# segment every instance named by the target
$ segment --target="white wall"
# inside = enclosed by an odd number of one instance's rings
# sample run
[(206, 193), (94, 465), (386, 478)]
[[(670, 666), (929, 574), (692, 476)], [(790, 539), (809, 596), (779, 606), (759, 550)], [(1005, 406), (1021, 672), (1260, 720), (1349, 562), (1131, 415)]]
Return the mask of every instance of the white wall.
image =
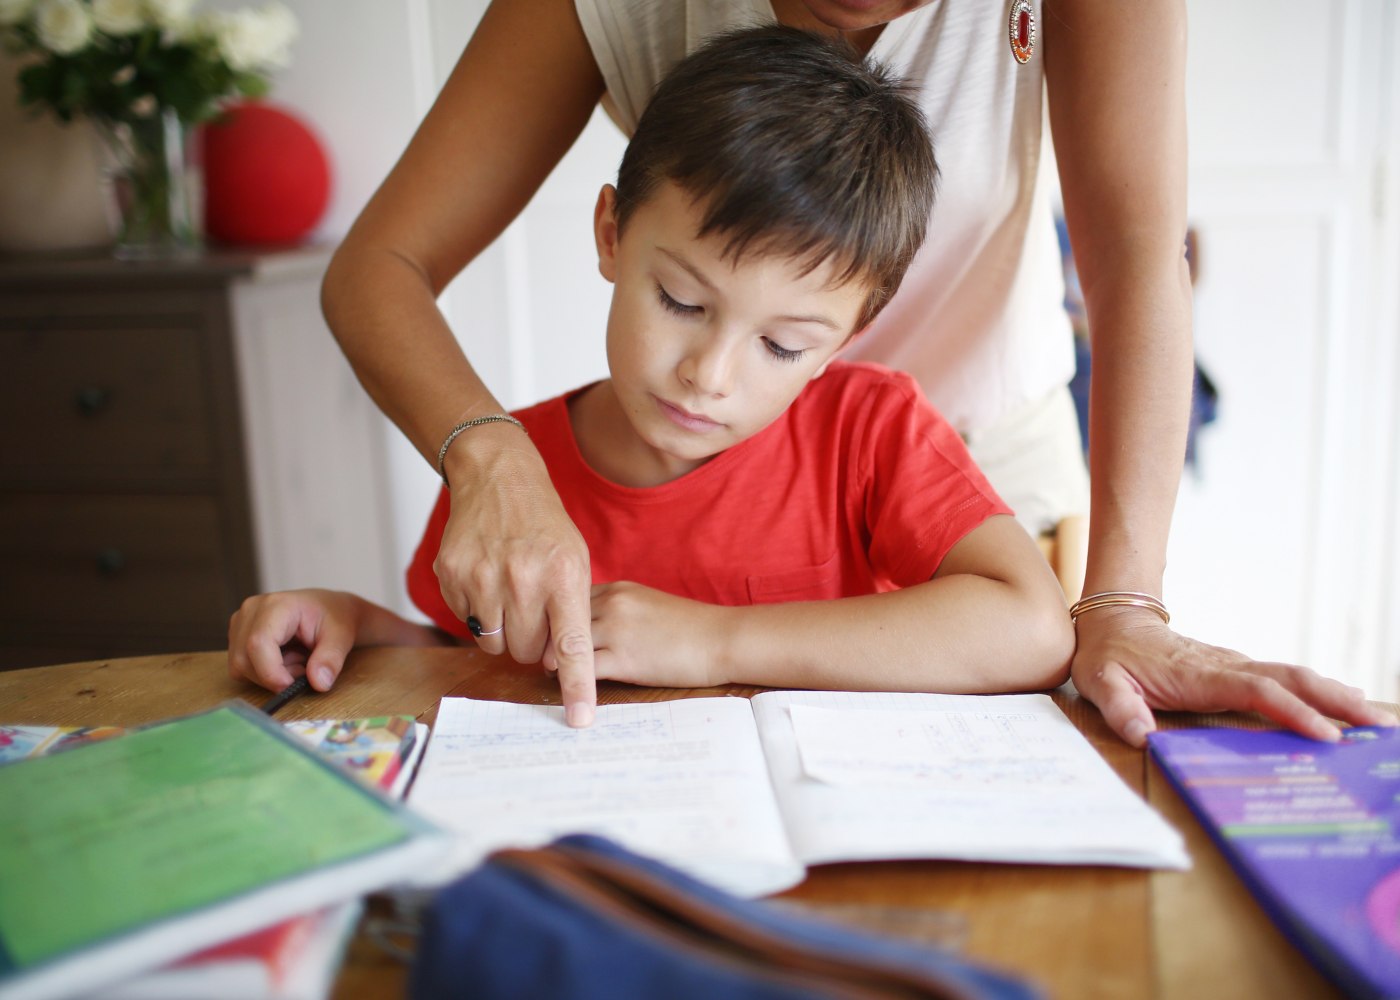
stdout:
[(1397, 589), (1393, 555), (1400, 500), (1395, 483), (1400, 432), (1396, 432), (1397, 246), (1400, 242), (1394, 120), (1400, 89), (1387, 71), (1398, 32), (1396, 5), (1382, 0), (1290, 0), (1266, 3), (1192, 3), (1189, 53), (1190, 217), (1201, 233), (1201, 274), (1196, 307), (1198, 354), (1222, 391), (1220, 418), (1201, 438), (1199, 474), (1183, 479), (1171, 545), (1167, 596), (1182, 630), (1260, 657), (1307, 663), (1385, 697), (1395, 697)]
[[(1202, 272), (1196, 317), (1199, 353), (1223, 391), (1220, 419), (1202, 436), (1199, 475), (1184, 478), (1169, 558), (1167, 598), (1183, 631), (1260, 656), (1310, 664), (1390, 698), (1400, 669), (1400, 596), (1393, 567), (1400, 564), (1400, 437), (1395, 400), (1400, 389), (1400, 306), (1400, 78), (1387, 57), (1400, 49), (1400, 16), (1391, 0), (1190, 0), (1190, 213), (1201, 234)], [(598, 186), (614, 172), (623, 141), (600, 115), (515, 226), (447, 290), (442, 306), (472, 360), (508, 406), (530, 402), (603, 374), (601, 338), (608, 290), (595, 271), (587, 225)], [(336, 187), (322, 235), (340, 235), (401, 151), (486, 5), (482, 1), (292, 0), (304, 30), (274, 96), (302, 112), (325, 137), (336, 169)], [(406, 563), (437, 484), (427, 466), (391, 429), (398, 545)]]

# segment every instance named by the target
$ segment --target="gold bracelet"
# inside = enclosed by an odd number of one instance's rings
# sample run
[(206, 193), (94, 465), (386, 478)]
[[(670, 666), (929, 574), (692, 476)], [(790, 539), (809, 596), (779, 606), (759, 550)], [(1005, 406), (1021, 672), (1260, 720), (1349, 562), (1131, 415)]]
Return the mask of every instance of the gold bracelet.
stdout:
[(1161, 600), (1150, 594), (1139, 592), (1111, 591), (1089, 595), (1074, 603), (1068, 610), (1073, 624), (1085, 612), (1111, 606), (1132, 606), (1146, 608), (1155, 612), (1166, 624), (1170, 624), (1170, 616), (1165, 606)]
[(522, 422), (513, 416), (504, 413), (487, 415), (467, 420), (456, 425), (451, 429), (440, 447), (437, 458), (437, 466), (444, 485), (451, 488), (446, 475), (444, 461), (449, 447), (458, 436), (466, 430), (472, 427), (495, 422), (503, 422), (512, 424), (529, 434)]

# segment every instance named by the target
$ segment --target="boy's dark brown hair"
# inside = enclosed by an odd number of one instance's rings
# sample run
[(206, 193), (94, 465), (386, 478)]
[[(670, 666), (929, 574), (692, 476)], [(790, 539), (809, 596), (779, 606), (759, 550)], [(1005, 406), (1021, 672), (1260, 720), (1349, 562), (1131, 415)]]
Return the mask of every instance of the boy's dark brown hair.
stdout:
[(705, 207), (699, 237), (719, 233), (729, 238), (724, 252), (737, 262), (748, 252), (779, 253), (801, 261), (809, 271), (832, 259), (838, 284), (857, 278), (873, 284), (856, 329), (866, 326), (895, 292), (924, 237), (933, 201), (938, 172), (927, 127), (905, 84), (881, 65), (863, 59), (845, 42), (778, 25), (721, 33), (676, 65), (657, 87), (622, 158), (617, 184), (617, 218), (620, 230), (661, 181), (673, 181)]

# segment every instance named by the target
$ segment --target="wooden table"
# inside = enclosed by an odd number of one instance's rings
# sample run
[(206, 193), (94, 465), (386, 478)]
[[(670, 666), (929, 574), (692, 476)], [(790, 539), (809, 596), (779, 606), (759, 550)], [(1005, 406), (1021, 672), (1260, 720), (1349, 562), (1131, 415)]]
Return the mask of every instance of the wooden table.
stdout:
[[(1066, 690), (1055, 699), (1117, 772), (1183, 833), (1195, 866), (1188, 872), (1155, 872), (1098, 867), (1022, 866), (932, 861), (837, 864), (818, 867), (784, 897), (811, 905), (854, 904), (951, 913), (963, 931), (962, 954), (1026, 975), (1051, 997), (1072, 1000), (1139, 998), (1230, 1000), (1234, 998), (1334, 998), (1340, 996), (1272, 926), (1162, 775), (1109, 731), (1095, 707)], [(89, 662), (0, 673), (0, 723), (60, 725), (134, 725), (204, 709), (230, 697), (261, 703), (267, 692), (228, 677), (224, 652)], [(559, 703), (557, 684), (540, 670), (465, 649), (378, 649), (356, 651), (333, 693), (299, 698), (278, 713), (279, 720), (410, 713), (432, 724), (440, 697), (453, 695), (531, 703)], [(360, 935), (353, 943), (335, 990), (337, 1000), (402, 996), (406, 970)], [(599, 702), (649, 701), (724, 693), (753, 693), (753, 689), (666, 690), (603, 683)], [(1162, 726), (1228, 725), (1258, 727), (1258, 721), (1239, 716), (1180, 715), (1162, 717)]]

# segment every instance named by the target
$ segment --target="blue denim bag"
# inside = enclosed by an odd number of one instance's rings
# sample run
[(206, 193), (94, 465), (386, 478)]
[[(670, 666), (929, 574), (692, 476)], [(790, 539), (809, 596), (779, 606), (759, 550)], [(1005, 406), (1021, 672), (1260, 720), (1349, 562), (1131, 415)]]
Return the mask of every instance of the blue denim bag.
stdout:
[(573, 834), (538, 850), (502, 851), (437, 894), (427, 911), (410, 982), (410, 996), (418, 1000), (595, 1000), (796, 1000), (816, 997), (984, 1000), (1028, 1000), (1038, 995), (1026, 984), (938, 950), (854, 932), (845, 927), (795, 916), (764, 903), (737, 898), (599, 837)]

